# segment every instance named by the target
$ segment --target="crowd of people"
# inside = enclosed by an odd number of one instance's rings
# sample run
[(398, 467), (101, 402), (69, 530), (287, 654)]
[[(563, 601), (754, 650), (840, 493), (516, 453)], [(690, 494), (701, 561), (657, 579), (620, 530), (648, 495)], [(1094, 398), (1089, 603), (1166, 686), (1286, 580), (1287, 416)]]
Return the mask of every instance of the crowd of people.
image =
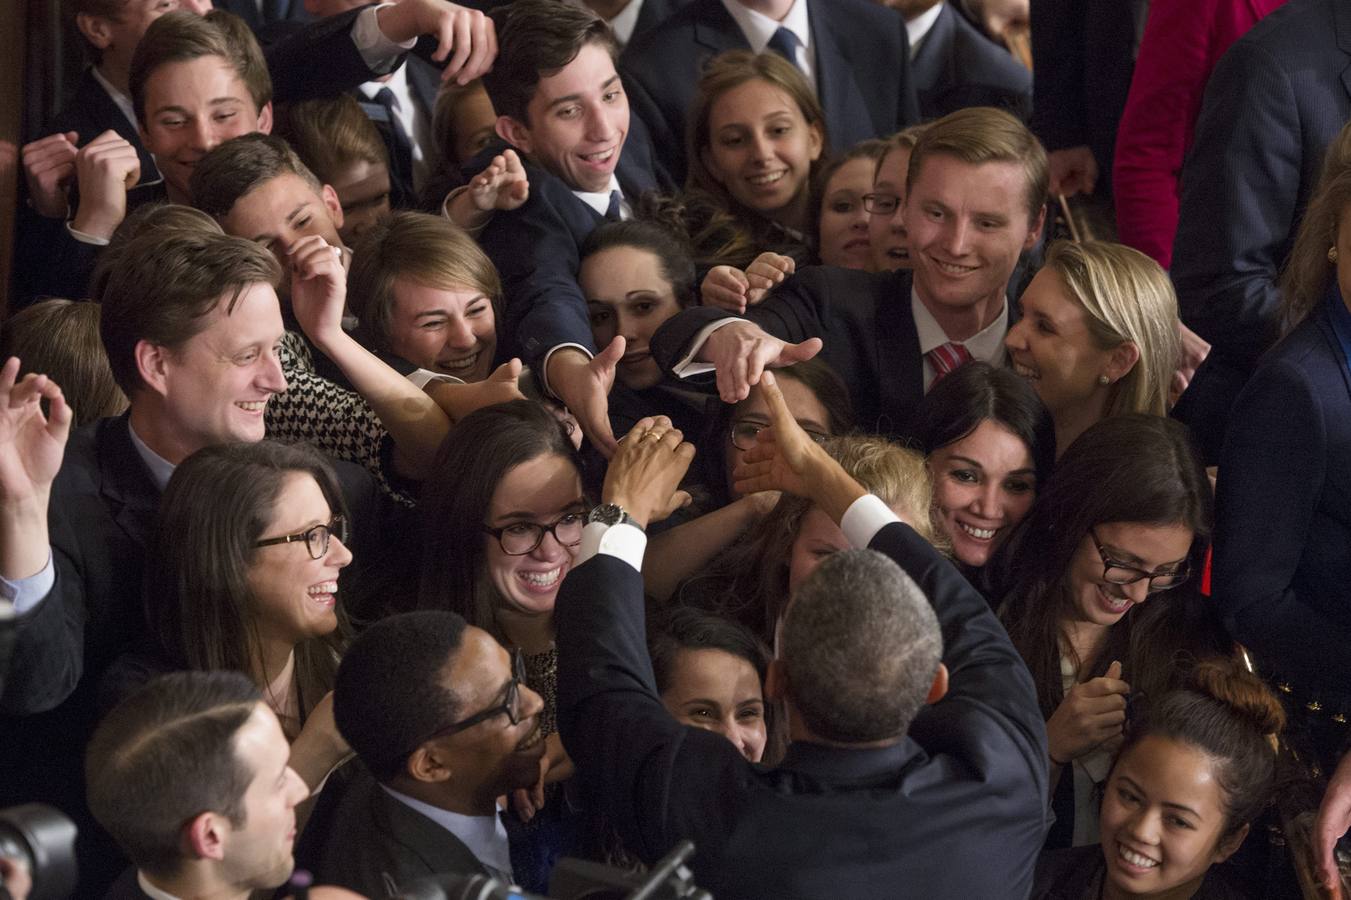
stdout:
[[(24, 149), (14, 274), (0, 348), (0, 803), (47, 802), (77, 822), (81, 898), (399, 897), (432, 879), (476, 878), (545, 895), (566, 857), (600, 862), (633, 884), (687, 840), (691, 880), (717, 898), (1281, 898), (1342, 885), (1336, 844), (1351, 826), (1351, 674), (1351, 132), (1351, 17), (1338, 0), (1155, 0), (1151, 3), (979, 0), (303, 0), (63, 0), (91, 63), (62, 113)], [(1324, 797), (1310, 836), (1285, 833), (1294, 783)], [(22, 900), (32, 881), (21, 863), (0, 859), (5, 891)]]

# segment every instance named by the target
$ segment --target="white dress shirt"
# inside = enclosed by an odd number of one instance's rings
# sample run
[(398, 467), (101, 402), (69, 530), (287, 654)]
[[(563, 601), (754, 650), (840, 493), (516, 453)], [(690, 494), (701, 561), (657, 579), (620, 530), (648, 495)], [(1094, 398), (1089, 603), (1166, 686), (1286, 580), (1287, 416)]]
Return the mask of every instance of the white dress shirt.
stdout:
[[(996, 366), (1004, 366), (1006, 359), (1004, 340), (1008, 330), (1008, 306), (1006, 302), (992, 323), (970, 338), (956, 342), (964, 345), (974, 359), (986, 361)], [(911, 306), (921, 352), (925, 356), (924, 369), (924, 389), (926, 394), (938, 375), (927, 355), (930, 351), (951, 341), (937, 321), (920, 300), (912, 287)]]
[(407, 65), (396, 69), (387, 79), (365, 82), (356, 88), (369, 102), (376, 102), (376, 96), (382, 88), (389, 88), (394, 97), (394, 112), (399, 124), (409, 139), (411, 147), (413, 184), (415, 191), (419, 191), (431, 175), (431, 159), (427, 149), (432, 143), (430, 113), (422, 108), (413, 95), (407, 76)]
[(463, 815), (431, 805), (382, 785), (382, 789), (391, 797), (438, 824), (462, 842), (483, 865), (512, 879), (512, 866), (510, 857), (508, 836), (503, 822), (498, 815), (475, 816)]
[(723, 0), (724, 6), (740, 28), (751, 49), (758, 54), (765, 52), (770, 40), (779, 27), (787, 28), (797, 39), (796, 64), (806, 77), (813, 91), (817, 92), (818, 88), (814, 49), (812, 45), (806, 0), (796, 0), (782, 21), (777, 21), (757, 11), (749, 9), (737, 0)]

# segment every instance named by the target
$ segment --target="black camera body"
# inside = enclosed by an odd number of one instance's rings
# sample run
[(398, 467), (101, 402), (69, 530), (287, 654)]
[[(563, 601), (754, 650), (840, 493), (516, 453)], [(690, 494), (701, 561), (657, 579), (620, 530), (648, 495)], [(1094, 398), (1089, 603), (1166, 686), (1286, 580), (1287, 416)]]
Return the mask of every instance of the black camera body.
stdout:
[(64, 900), (72, 895), (77, 885), (78, 875), (74, 846), (77, 830), (73, 821), (54, 807), (33, 803), (0, 809), (0, 856), (15, 860), (26, 866), (31, 875), (32, 883), (29, 900)]

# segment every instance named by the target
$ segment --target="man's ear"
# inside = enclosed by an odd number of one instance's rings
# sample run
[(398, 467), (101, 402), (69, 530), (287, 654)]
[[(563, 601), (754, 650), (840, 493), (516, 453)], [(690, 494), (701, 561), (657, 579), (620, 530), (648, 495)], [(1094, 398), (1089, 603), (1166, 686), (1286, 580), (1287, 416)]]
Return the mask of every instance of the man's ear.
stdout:
[(926, 704), (931, 705), (936, 704), (947, 694), (949, 686), (949, 673), (945, 665), (940, 662), (933, 681), (926, 699)]
[(341, 204), (335, 189), (327, 184), (323, 184), (321, 192), (321, 198), (333, 221), (335, 230), (340, 230), (344, 223), (344, 216)]
[(1023, 246), (1024, 251), (1031, 250), (1040, 241), (1047, 214), (1047, 205), (1043, 204), (1033, 222)]
[(221, 861), (225, 859), (227, 839), (229, 832), (229, 822), (224, 816), (212, 811), (206, 811), (197, 815), (184, 826), (181, 836), (188, 858)]
[(764, 693), (766, 701), (781, 701), (786, 699), (787, 687), (787, 675), (783, 661), (777, 658), (769, 660), (764, 687)]
[(1103, 373), (1113, 385), (1130, 372), (1140, 359), (1140, 351), (1137, 345), (1132, 341), (1124, 341), (1110, 352), (1107, 365)]
[(258, 123), (257, 132), (266, 135), (270, 134), (273, 126), (273, 109), (272, 102), (268, 101), (260, 110), (258, 114)]
[(167, 396), (167, 372), (170, 361), (170, 351), (162, 345), (154, 344), (142, 339), (135, 346), (133, 352), (140, 377), (153, 392), (163, 396)]
[(510, 116), (503, 115), (498, 117), (495, 126), (495, 131), (500, 138), (527, 155), (533, 153), (533, 143), (528, 125)]
[(415, 781), (426, 783), (437, 783), (449, 780), (453, 774), (447, 754), (435, 741), (428, 741), (423, 744), (409, 756), (405, 766), (405, 773)]
[(111, 23), (106, 17), (87, 13), (78, 13), (75, 18), (76, 25), (81, 34), (95, 47), (101, 51), (109, 48), (112, 42)]

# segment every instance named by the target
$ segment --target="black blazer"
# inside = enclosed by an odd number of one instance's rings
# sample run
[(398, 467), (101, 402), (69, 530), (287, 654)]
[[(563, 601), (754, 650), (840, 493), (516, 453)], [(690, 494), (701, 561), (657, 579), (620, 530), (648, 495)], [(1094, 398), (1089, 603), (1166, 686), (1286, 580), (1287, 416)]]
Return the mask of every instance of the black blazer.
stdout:
[(1351, 641), (1351, 381), (1327, 311), (1321, 308), (1268, 353), (1235, 404), (1219, 470), (1212, 592), (1231, 634), (1252, 651), (1265, 675), (1294, 682), (1304, 695), (1343, 705), (1351, 713), (1351, 670), (1344, 664)]
[(311, 871), (317, 883), (344, 887), (371, 898), (382, 898), (415, 879), (442, 874), (491, 875), (464, 843), (437, 823), (390, 796), (364, 768), (343, 789), (343, 795), (325, 821), (325, 834), (312, 836), (307, 832), (302, 850), (298, 852), (298, 865)]
[(256, 33), (263, 33), (270, 26), (278, 22), (311, 21), (311, 18), (304, 8), (303, 0), (263, 0), (261, 12), (257, 0), (212, 0), (212, 4), (215, 8), (227, 11), (241, 18)]
[(1337, 0), (1292, 0), (1253, 27), (1224, 54), (1210, 77), (1195, 130), (1195, 139), (1181, 172), (1179, 217), (1171, 273), (1178, 292), (1182, 321), (1213, 345), (1210, 357), (1183, 399), (1196, 392), (1187, 421), (1200, 420), (1215, 446), (1223, 435), (1228, 410), (1263, 353), (1277, 338), (1278, 274), (1291, 248), (1304, 208), (1319, 177), (1325, 150), (1351, 116), (1351, 7)]
[(1032, 75), (1003, 48), (991, 41), (949, 4), (944, 4), (932, 28), (920, 43), (911, 62), (911, 72), (916, 88), (921, 115), (926, 120), (936, 119), (962, 108), (977, 106), (991, 106), (1005, 109), (1027, 122), (1032, 114)]
[[(906, 437), (914, 412), (924, 393), (924, 362), (911, 309), (912, 275), (908, 270), (876, 274), (836, 267), (804, 267), (761, 302), (741, 315), (774, 336), (793, 343), (819, 336), (824, 344), (820, 357), (840, 375), (851, 392), (860, 429), (894, 437)], [(650, 343), (654, 357), (667, 374), (684, 357), (698, 332), (713, 321), (734, 316), (722, 309), (698, 306), (683, 311), (660, 326)], [(1017, 306), (1010, 300), (1007, 307), (1012, 322)]]
[(929, 597), (942, 628), (951, 688), (945, 699), (921, 712), (899, 743), (881, 749), (844, 749), (798, 742), (775, 770), (752, 765), (724, 737), (675, 722), (658, 698), (646, 646), (642, 578), (630, 565), (601, 554), (569, 572), (558, 596), (559, 722), (562, 739), (578, 768), (580, 792), (615, 824), (626, 846), (650, 864), (687, 837), (697, 846), (691, 865), (697, 883), (717, 897), (755, 898), (895, 897), (899, 894), (929, 898), (1026, 897), (1045, 829), (1046, 737), (1030, 674), (984, 600), (933, 548), (903, 523), (884, 526), (869, 546), (899, 563)]
[[(593, 350), (593, 339), (585, 299), (576, 281), (582, 243), (605, 218), (573, 194), (567, 184), (521, 155), (530, 186), (529, 199), (518, 210), (496, 212), (480, 237), (481, 245), (501, 275), (505, 300), (505, 322), (498, 330), (513, 339), (509, 354), (522, 356), (527, 364), (539, 372), (547, 351), (562, 343), (575, 343)], [(641, 122), (633, 119), (615, 172), (625, 197), (633, 204), (645, 192), (670, 188), (663, 172), (655, 166), (653, 146)], [(496, 141), (466, 166), (466, 171), (478, 173), (507, 146)]]
[(150, 900), (149, 896), (140, 887), (137, 870), (133, 867), (125, 870), (112, 885), (104, 896), (104, 900)]
[[(826, 127), (831, 147), (842, 150), (862, 140), (886, 135), (920, 120), (903, 18), (866, 0), (807, 0), (818, 84), (818, 94), (826, 116)], [(685, 138), (687, 112), (694, 97), (700, 72), (709, 58), (726, 51), (749, 48), (746, 38), (720, 0), (694, 0), (651, 31), (633, 40), (621, 55), (620, 66), (632, 109), (650, 128), (662, 164), (677, 182), (684, 183), (687, 169)]]

